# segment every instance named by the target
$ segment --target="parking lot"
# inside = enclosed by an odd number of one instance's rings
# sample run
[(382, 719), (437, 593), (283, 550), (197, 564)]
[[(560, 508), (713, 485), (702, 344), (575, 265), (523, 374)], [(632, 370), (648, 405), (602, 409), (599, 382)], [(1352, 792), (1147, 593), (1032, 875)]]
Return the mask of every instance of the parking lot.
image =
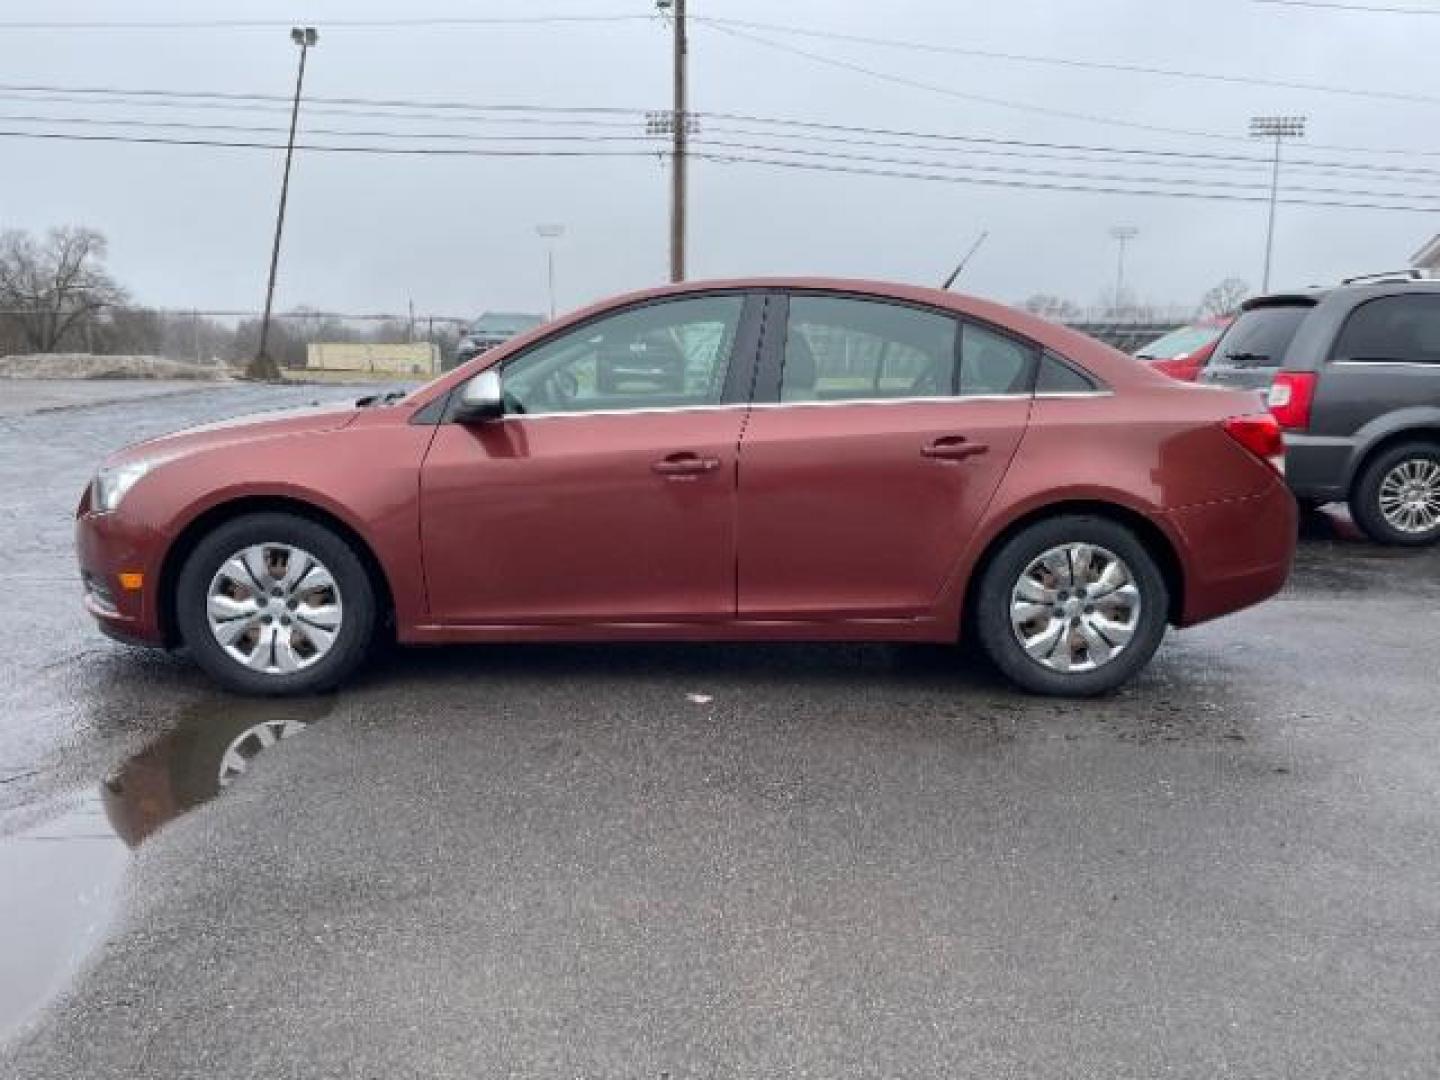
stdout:
[[(761, 1076), (1434, 1077), (1440, 1070), (1440, 650), (1440, 551), (1385, 550), (1362, 542), (1341, 512), (1307, 517), (1296, 576), (1281, 598), (1235, 617), (1169, 637), (1149, 671), (1118, 696), (1088, 703), (1024, 698), (951, 649), (875, 646), (515, 646), (396, 652), (339, 695), (294, 703), (221, 696), (184, 659), (126, 649), (99, 637), (82, 611), (70, 544), (71, 516), (84, 481), (106, 450), (160, 431), (250, 410), (357, 396), (344, 388), (189, 387), (165, 397), (110, 402), (102, 389), (58, 403), (9, 391), (0, 422), (0, 531), (12, 561), (0, 609), (0, 871), (25, 876), (2, 919), (22, 962), (0, 965), (3, 1076)], [(232, 738), (260, 727), (275, 743), (211, 800)]]

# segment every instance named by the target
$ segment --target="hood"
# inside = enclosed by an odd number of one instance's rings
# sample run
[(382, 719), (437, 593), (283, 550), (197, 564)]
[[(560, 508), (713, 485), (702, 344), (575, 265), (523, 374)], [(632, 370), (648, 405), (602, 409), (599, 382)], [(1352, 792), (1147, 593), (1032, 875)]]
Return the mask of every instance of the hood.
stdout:
[(158, 458), (171, 459), (202, 450), (267, 438), (337, 429), (352, 423), (360, 411), (355, 405), (315, 406), (265, 412), (192, 427), (133, 444), (112, 455), (105, 464), (112, 465), (140, 459)]

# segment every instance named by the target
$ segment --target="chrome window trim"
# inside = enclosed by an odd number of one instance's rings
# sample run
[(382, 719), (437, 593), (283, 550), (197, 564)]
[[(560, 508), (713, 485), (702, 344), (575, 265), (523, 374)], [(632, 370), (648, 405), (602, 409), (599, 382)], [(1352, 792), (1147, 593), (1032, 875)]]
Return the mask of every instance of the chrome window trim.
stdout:
[(500, 418), (501, 422), (569, 418), (642, 415), (701, 412), (730, 411), (739, 409), (826, 408), (860, 405), (963, 404), (968, 402), (1098, 398), (1114, 396), (1111, 390), (1065, 392), (1061, 391), (1039, 394), (1020, 393), (892, 398), (844, 399), (824, 401), (806, 401), (714, 404), (630, 409), (580, 410), (569, 412), (557, 412), (508, 414)]

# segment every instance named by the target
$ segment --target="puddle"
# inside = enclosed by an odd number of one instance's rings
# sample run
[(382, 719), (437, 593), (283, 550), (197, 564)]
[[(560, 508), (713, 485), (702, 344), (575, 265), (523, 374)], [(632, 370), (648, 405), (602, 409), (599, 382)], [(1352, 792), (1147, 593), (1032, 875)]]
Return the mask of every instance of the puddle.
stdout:
[(176, 727), (121, 764), (95, 790), (65, 799), (47, 821), (0, 840), (0, 989), (0, 1043), (15, 1033), (66, 985), (104, 936), (113, 918), (132, 851), (169, 821), (213, 798), (241, 779), (257, 755), (296, 735), (334, 708), (327, 698), (292, 701), (229, 701), (188, 708)]

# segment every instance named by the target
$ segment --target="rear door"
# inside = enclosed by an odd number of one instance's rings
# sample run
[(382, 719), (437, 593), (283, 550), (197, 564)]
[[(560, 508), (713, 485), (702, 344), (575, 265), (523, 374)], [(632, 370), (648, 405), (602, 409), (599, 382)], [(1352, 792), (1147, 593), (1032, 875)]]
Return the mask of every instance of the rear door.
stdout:
[(864, 296), (798, 293), (772, 298), (755, 403), (742, 438), (739, 473), (738, 612), (742, 619), (902, 618), (930, 612), (1015, 452), (1029, 416), (1037, 351), (1030, 343), (932, 309)]
[(1424, 410), (1430, 422), (1440, 405), (1440, 295), (1410, 293), (1379, 297), (1357, 305), (1345, 320), (1318, 388), (1312, 414), (1311, 434), (1349, 436), (1379, 417), (1405, 409)]

